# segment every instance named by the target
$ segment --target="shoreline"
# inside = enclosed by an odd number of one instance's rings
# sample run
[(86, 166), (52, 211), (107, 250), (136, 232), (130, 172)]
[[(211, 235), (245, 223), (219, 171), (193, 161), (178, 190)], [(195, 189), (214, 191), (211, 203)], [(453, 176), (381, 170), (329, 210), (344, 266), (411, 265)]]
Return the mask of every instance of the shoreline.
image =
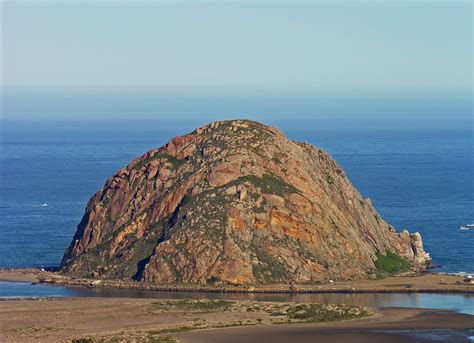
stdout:
[[(474, 316), (453, 310), (406, 307), (380, 307), (376, 305), (340, 305), (370, 310), (369, 316), (332, 321), (312, 322), (286, 322), (287, 318), (275, 321), (271, 310), (248, 310), (248, 306), (279, 306), (290, 303), (271, 300), (197, 299), (170, 299), (178, 295), (166, 292), (179, 292), (273, 294), (338, 293), (345, 294), (368, 293), (419, 293), (474, 294), (474, 286), (461, 284), (463, 277), (438, 274), (406, 275), (374, 280), (361, 280), (320, 285), (295, 285), (296, 289), (290, 291), (286, 285), (270, 285), (263, 287), (237, 287), (155, 286), (112, 280), (76, 279), (37, 269), (0, 269), (0, 281), (40, 283), (66, 287), (78, 287), (94, 289), (143, 290), (163, 292), (160, 298), (133, 298), (128, 295), (107, 297), (62, 297), (0, 298), (0, 341), (23, 342), (47, 342), (85, 340), (92, 342), (133, 341), (151, 341), (171, 343), (184, 343), (193, 342), (258, 343), (264, 340), (280, 343), (291, 341), (305, 342), (326, 341), (360, 343), (376, 342), (395, 343), (402, 341), (409, 343), (424, 342), (423, 334), (452, 335), (447, 338), (443, 336), (440, 340), (448, 342), (468, 342), (474, 327)], [(165, 309), (153, 307), (157, 304), (175, 301), (198, 302), (231, 302), (240, 306), (238, 310), (198, 311), (175, 307)], [(296, 303), (291, 301), (294, 305), (319, 303), (305, 301)], [(339, 304), (339, 299), (330, 303)]]
[[(313, 338), (332, 338), (336, 335), (365, 338), (374, 335), (381, 339), (401, 338), (381, 331), (386, 330), (447, 330), (465, 332), (473, 328), (473, 316), (462, 314), (447, 310), (435, 310), (412, 308), (364, 308), (370, 311), (369, 316), (316, 322), (292, 321), (274, 315), (274, 306), (300, 306), (295, 303), (260, 302), (248, 301), (232, 301), (234, 308), (223, 307), (211, 308), (205, 306), (206, 299), (201, 309), (176, 306), (181, 300), (133, 299), (129, 298), (62, 298), (58, 299), (14, 300), (0, 303), (0, 340), (12, 342), (40, 342), (71, 341), (75, 339), (89, 339), (93, 341), (138, 338), (142, 337), (155, 338), (166, 337), (170, 339), (162, 342), (233, 342), (237, 339), (249, 342), (260, 342), (263, 336), (276, 338), (275, 343), (298, 339), (302, 336)], [(164, 304), (175, 304), (167, 307), (160, 307)], [(408, 338), (407, 342), (419, 342)], [(192, 304), (203, 304), (193, 300)]]
[(39, 283), (70, 287), (135, 290), (170, 292), (234, 293), (282, 294), (327, 293), (352, 294), (388, 293), (427, 293), (450, 294), (474, 294), (474, 284), (465, 283), (462, 276), (428, 273), (414, 275), (392, 276), (381, 279), (368, 280), (338, 281), (326, 284), (296, 285), (290, 286), (281, 284), (252, 286), (252, 285), (241, 286), (223, 285), (216, 286), (202, 285), (156, 285), (130, 281), (97, 279), (77, 278), (66, 276), (53, 272), (49, 272), (38, 269), (30, 268), (26, 269), (0, 269), (0, 281)]
[[(244, 341), (248, 343), (259, 343), (264, 339), (275, 343), (293, 341), (297, 340), (302, 343), (308, 342), (340, 342), (363, 343), (374, 342), (397, 343), (402, 341), (407, 343), (422, 342), (427, 342), (420, 334), (427, 334), (433, 337), (433, 330), (435, 335), (447, 331), (452, 335), (458, 333), (466, 339), (471, 333), (473, 327), (471, 318), (463, 316), (459, 317), (451, 311), (415, 309), (411, 308), (377, 308), (375, 315), (365, 318), (338, 322), (299, 324), (289, 325), (235, 328), (193, 331), (176, 335), (180, 343), (186, 343), (190, 342), (197, 343), (220, 342), (233, 343)], [(448, 342), (451, 340), (442, 340)]]

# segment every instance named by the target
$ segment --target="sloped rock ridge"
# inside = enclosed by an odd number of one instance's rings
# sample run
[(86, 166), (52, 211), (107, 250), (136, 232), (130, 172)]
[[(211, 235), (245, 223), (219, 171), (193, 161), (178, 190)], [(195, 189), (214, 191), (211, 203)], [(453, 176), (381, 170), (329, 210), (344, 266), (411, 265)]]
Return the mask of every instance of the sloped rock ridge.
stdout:
[(363, 199), (350, 182), (343, 171), (327, 153), (309, 144), (291, 141), (275, 128), (246, 120), (213, 122), (184, 136), (175, 137), (161, 148), (151, 150), (109, 178), (102, 189), (91, 198), (75, 235), (62, 260), (61, 269), (63, 273), (78, 276), (130, 279), (157, 284), (218, 284), (251, 285), (279, 283), (307, 283), (364, 278), (377, 272), (376, 262), (380, 256), (397, 256), (407, 262), (411, 269), (425, 269), (431, 258), (424, 252), (420, 234), (398, 233), (377, 214), (369, 199)]

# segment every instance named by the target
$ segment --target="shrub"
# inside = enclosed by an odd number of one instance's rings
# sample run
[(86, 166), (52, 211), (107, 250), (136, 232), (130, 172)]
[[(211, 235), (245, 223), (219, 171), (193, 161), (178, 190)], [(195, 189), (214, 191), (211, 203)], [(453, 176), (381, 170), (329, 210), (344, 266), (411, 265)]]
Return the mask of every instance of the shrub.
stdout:
[(387, 251), (385, 256), (379, 253), (375, 254), (377, 259), (374, 262), (376, 269), (379, 274), (390, 274), (390, 275), (402, 272), (407, 271), (411, 268), (411, 263), (406, 259), (402, 257), (397, 254), (390, 251)]

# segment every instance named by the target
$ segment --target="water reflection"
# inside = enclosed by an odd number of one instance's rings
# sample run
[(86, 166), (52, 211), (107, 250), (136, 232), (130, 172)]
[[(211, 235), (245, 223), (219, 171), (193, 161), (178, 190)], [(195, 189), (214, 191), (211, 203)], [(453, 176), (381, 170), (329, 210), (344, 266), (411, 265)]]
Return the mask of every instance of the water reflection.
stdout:
[(167, 298), (182, 299), (215, 299), (238, 300), (307, 302), (330, 304), (328, 303), (342, 303), (350, 305), (358, 305), (376, 307), (405, 307), (424, 308), (447, 309), (454, 310), (474, 315), (474, 294), (452, 294), (398, 293), (386, 294), (382, 293), (370, 294), (261, 294), (227, 293), (181, 292), (165, 292), (134, 290), (106, 289), (93, 289), (55, 286), (42, 284), (32, 285), (27, 283), (9, 282), (0, 282), (0, 298), (11, 297), (112, 297), (135, 298), (150, 298), (163, 299)]

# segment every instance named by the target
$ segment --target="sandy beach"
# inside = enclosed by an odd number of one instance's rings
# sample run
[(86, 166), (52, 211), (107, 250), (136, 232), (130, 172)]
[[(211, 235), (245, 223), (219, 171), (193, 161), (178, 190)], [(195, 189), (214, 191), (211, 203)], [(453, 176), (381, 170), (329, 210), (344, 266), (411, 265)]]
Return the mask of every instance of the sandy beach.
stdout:
[[(17, 342), (72, 342), (79, 339), (88, 339), (92, 342), (103, 340), (107, 341), (168, 342), (282, 342), (298, 340), (298, 342), (381, 342), (423, 342), (423, 337), (411, 334), (409, 330), (444, 330), (464, 332), (474, 328), (474, 317), (450, 311), (407, 308), (368, 308), (371, 314), (333, 318), (329, 321), (306, 323), (283, 316), (275, 316), (275, 312), (281, 312), (281, 306), (300, 306), (293, 303), (214, 300), (182, 300), (127, 298), (58, 298), (53, 299), (13, 299), (0, 301), (0, 341)], [(438, 293), (473, 293), (473, 285), (463, 284), (463, 277), (438, 274), (425, 274), (416, 276), (401, 276), (375, 280), (362, 280), (311, 286), (296, 285), (296, 293), (370, 293), (421, 292), (432, 290)], [(51, 284), (74, 285), (79, 280), (64, 277), (58, 274), (34, 269), (0, 270), (0, 281), (35, 282), (47, 280), (61, 280)], [(147, 289), (145, 284), (87, 279), (80, 279), (79, 286), (129, 289)], [(272, 285), (259, 288), (231, 288), (224, 291), (265, 293), (270, 292), (289, 293), (285, 285)], [(192, 291), (196, 289), (174, 287), (169, 290)], [(209, 289), (197, 288), (202, 291), (223, 291), (219, 288)], [(462, 337), (452, 342), (467, 340), (467, 334)]]
[(23, 269), (0, 269), (0, 281), (24, 282), (37, 283), (43, 275), (48, 275), (48, 272), (44, 272), (38, 269), (32, 268), (27, 268)]
[(231, 343), (244, 341), (248, 343), (267, 342), (277, 343), (295, 341), (304, 343), (309, 342), (356, 342), (372, 343), (381, 342), (389, 343), (410, 342), (426, 342), (426, 340), (410, 335), (408, 331), (441, 330), (445, 329), (452, 330), (462, 330), (474, 328), (474, 317), (466, 315), (462, 315), (449, 311), (438, 311), (414, 309), (387, 308), (385, 309), (378, 309), (378, 313), (374, 317), (344, 322), (332, 323), (300, 324), (281, 326), (275, 326), (240, 328), (233, 328), (217, 330), (196, 331), (177, 335), (179, 341), (184, 343), (191, 342), (222, 342)]
[[(150, 299), (78, 298), (66, 299), (32, 300), (10, 300), (0, 302), (0, 342), (70, 342), (76, 339), (89, 339), (110, 341), (115, 339), (145, 341), (152, 338), (159, 342), (172, 342), (177, 339), (181, 342), (262, 342), (266, 341), (283, 342), (296, 337), (301, 343), (323, 337), (325, 342), (334, 341), (342, 342), (349, 341), (353, 342), (362, 341), (366, 342), (377, 341), (382, 335), (387, 342), (393, 341), (393, 334), (375, 332), (371, 330), (428, 330), (437, 329), (466, 330), (474, 327), (474, 317), (449, 311), (393, 308), (373, 309), (370, 316), (356, 319), (331, 322), (298, 324), (298, 320), (289, 322), (283, 317), (275, 316), (273, 311), (283, 304), (246, 302), (198, 302), (186, 303), (183, 308), (178, 301), (158, 301)], [(354, 340), (358, 337), (364, 340)]]

